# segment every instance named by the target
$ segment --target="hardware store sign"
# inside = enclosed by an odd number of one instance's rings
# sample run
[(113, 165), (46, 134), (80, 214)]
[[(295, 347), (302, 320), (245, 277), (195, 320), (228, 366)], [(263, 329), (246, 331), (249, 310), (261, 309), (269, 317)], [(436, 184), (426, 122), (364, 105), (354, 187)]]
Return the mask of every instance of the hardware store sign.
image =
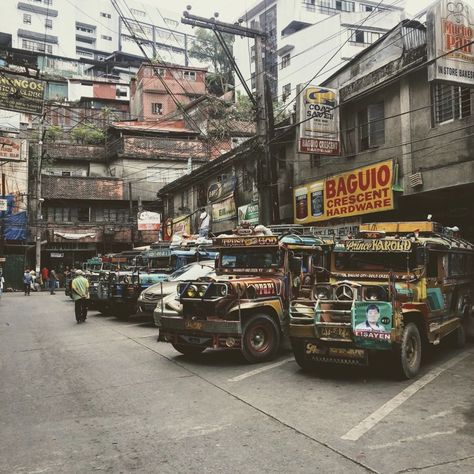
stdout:
[(385, 161), (321, 180), (297, 187), (294, 192), (294, 209), (295, 223), (304, 224), (336, 218), (341, 218), (390, 210), (394, 209), (394, 203), (392, 186), (393, 178), (393, 161)]

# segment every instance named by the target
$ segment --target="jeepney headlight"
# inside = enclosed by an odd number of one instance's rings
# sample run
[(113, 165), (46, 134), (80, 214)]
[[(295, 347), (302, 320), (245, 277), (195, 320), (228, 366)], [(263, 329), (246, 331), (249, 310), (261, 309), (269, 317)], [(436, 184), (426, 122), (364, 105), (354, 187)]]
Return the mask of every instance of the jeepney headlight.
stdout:
[(386, 301), (387, 299), (387, 292), (383, 287), (379, 286), (368, 286), (370, 287), (365, 287), (363, 291), (364, 297), (365, 300), (370, 301)]
[(216, 291), (217, 289), (217, 294), (222, 297), (226, 296), (228, 294), (228, 290), (227, 285), (226, 285), (220, 284), (222, 285), (217, 285)]
[(321, 299), (326, 300), (331, 298), (332, 294), (331, 287), (324, 285), (316, 285), (313, 291), (314, 299)]
[(207, 288), (207, 286), (205, 285), (200, 285), (198, 289), (199, 298), (200, 297), (202, 298), (206, 292)]
[(192, 298), (194, 298), (198, 293), (198, 288), (194, 285), (190, 285), (187, 290), (186, 292), (186, 296)]

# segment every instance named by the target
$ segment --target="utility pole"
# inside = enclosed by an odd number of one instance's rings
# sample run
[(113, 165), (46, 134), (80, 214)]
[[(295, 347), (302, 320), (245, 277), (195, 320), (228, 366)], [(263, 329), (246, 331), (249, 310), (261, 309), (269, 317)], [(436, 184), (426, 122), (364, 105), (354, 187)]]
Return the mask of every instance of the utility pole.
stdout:
[(35, 269), (37, 274), (39, 274), (41, 267), (41, 232), (42, 210), (42, 202), (43, 200), (41, 196), (42, 192), (42, 184), (41, 175), (43, 151), (44, 127), (44, 120), (45, 116), (44, 109), (44, 100), (39, 126), (39, 138), (37, 150), (36, 186), (36, 233), (35, 242), (36, 246), (35, 259)]
[[(2, 211), (0, 211), (0, 256), (4, 257), (5, 242), (4, 238), (5, 226), (5, 221), (7, 213)], [(0, 196), (2, 196), (6, 199), (6, 177), (5, 173), (2, 172), (1, 180), (1, 184), (2, 184)]]
[(135, 245), (134, 244), (134, 231), (133, 224), (134, 226), (133, 211), (133, 203), (132, 186), (132, 182), (129, 182), (129, 220), (131, 233), (132, 249)]
[[(268, 105), (265, 92), (266, 88), (265, 74), (262, 53), (265, 43), (266, 34), (258, 28), (251, 28), (243, 27), (238, 23), (232, 24), (218, 21), (216, 12), (215, 17), (210, 19), (193, 15), (184, 10), (181, 22), (190, 25), (213, 30), (246, 92), (256, 109), (256, 122), (257, 136), (263, 158), (258, 164), (258, 181), (260, 222), (265, 225), (273, 224), (278, 221), (278, 213), (275, 208), (279, 201), (273, 198), (274, 183), (270, 150), (270, 126), (269, 122), (270, 116), (267, 109)], [(255, 53), (256, 91), (255, 97), (250, 91), (229, 49), (223, 40), (222, 33), (255, 39)]]

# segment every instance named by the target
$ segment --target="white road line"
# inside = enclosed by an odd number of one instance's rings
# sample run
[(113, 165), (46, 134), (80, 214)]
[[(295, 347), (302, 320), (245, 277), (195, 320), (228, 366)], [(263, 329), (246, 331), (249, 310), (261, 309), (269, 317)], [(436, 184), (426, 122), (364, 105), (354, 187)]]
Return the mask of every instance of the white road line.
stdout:
[(454, 357), (444, 364), (434, 369), (407, 387), (401, 392), (391, 399), (353, 428), (340, 438), (344, 440), (356, 441), (384, 418), (433, 380), (446, 370), (452, 367), (472, 354), (472, 352), (468, 351), (460, 354)]
[(228, 382), (237, 382), (261, 373), (272, 369), (285, 364), (286, 363), (290, 361), (294, 361), (294, 357), (291, 357), (278, 362), (273, 364), (266, 365), (257, 369), (250, 371), (235, 377), (228, 380)]
[(450, 435), (454, 434), (458, 430), (455, 429), (447, 431), (434, 432), (422, 435), (414, 436), (400, 439), (394, 442), (377, 445), (370, 446), (369, 449), (371, 450), (375, 450), (398, 446), (410, 442), (433, 438), (439, 436), (446, 435)]

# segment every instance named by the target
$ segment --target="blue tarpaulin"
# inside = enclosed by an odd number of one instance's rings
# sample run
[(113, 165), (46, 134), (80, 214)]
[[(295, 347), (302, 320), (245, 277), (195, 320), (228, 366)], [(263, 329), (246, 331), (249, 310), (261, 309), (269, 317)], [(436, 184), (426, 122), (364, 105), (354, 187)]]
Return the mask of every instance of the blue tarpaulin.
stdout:
[(4, 217), (4, 236), (5, 240), (16, 240), (25, 241), (27, 238), (27, 212), (23, 211), (15, 214), (11, 214)]

